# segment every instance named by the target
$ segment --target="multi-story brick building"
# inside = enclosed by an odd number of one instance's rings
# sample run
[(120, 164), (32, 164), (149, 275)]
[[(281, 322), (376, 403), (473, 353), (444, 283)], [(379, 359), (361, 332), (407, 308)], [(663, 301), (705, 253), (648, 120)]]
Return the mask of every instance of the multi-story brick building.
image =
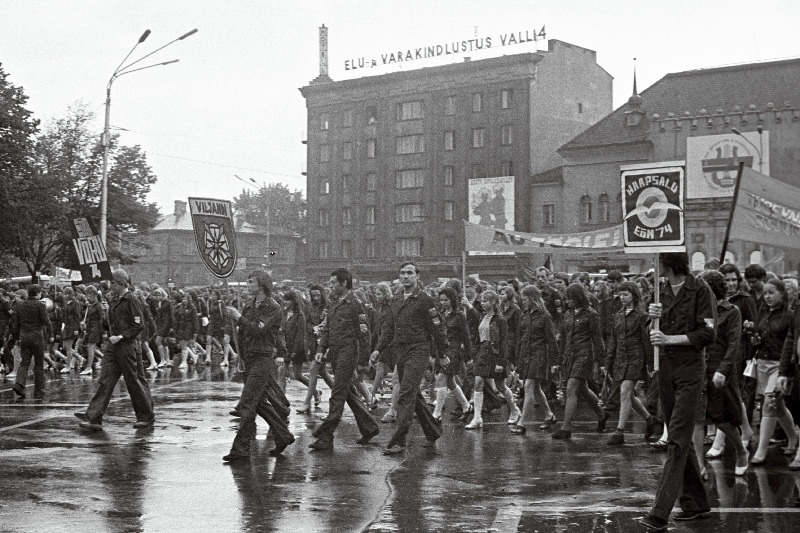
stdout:
[[(124, 252), (139, 257), (135, 263), (123, 266), (135, 282), (140, 281), (156, 282), (162, 284), (174, 283), (178, 286), (196, 286), (217, 284), (221, 281), (210, 273), (199, 256), (193, 230), (192, 221), (185, 201), (176, 200), (174, 212), (163, 217), (149, 233), (145, 240), (147, 247), (125, 250)], [(229, 281), (243, 282), (251, 271), (265, 266), (277, 281), (302, 277), (297, 274), (302, 255), (302, 237), (278, 227), (258, 228), (236, 218), (237, 266)]]
[[(538, 200), (532, 193), (530, 176), (561, 164), (555, 149), (612, 111), (612, 77), (597, 64), (595, 51), (550, 39), (547, 51), (519, 54), (335, 82), (324, 74), (300, 90), (306, 99), (308, 111), (307, 168), (308, 223), (306, 264), (309, 279), (326, 279), (333, 266), (348, 265), (358, 277), (375, 280), (394, 278), (400, 259), (415, 258), (427, 276), (451, 276), (457, 271), (464, 244), (462, 220), (469, 218), (468, 181), (473, 178), (515, 176), (514, 223), (516, 230), (528, 231)], [(470, 258), (469, 271), (506, 276), (514, 270), (514, 259), (506, 257)]]

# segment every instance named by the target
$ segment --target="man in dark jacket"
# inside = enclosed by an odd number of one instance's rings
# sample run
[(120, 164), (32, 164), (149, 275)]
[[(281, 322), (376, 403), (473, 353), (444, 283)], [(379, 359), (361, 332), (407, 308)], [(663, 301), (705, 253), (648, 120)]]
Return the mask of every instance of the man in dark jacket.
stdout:
[(16, 381), (13, 387), (14, 392), (21, 398), (25, 398), (25, 391), (28, 371), (32, 358), (34, 362), (34, 399), (43, 399), (45, 389), (44, 360), (45, 338), (52, 342), (54, 335), (45, 304), (39, 300), (42, 291), (38, 285), (34, 284), (27, 287), (27, 300), (18, 304), (15, 310), (11, 337), (13, 342), (19, 340), (21, 355), (21, 359), (17, 373)]
[(715, 298), (707, 285), (690, 274), (687, 253), (660, 253), (659, 258), (662, 272), (668, 281), (660, 289), (660, 304), (650, 304), (649, 312), (650, 318), (661, 318), (659, 328), (649, 332), (652, 345), (660, 347), (659, 388), (669, 435), (667, 458), (657, 491), (655, 503), (649, 514), (642, 518), (643, 525), (657, 531), (666, 531), (669, 516), (679, 495), (682, 512), (672, 517), (678, 521), (694, 520), (710, 514), (710, 506), (701, 475), (698, 460), (692, 444), (692, 438), (700, 396), (705, 384), (705, 362), (702, 349), (712, 342), (715, 334), (716, 318)]
[[(85, 412), (78, 412), (74, 415), (81, 420), (80, 427), (91, 430), (102, 430), (102, 419), (120, 376), (124, 379), (137, 419), (133, 426), (137, 429), (144, 429), (152, 427), (154, 422), (153, 402), (147, 381), (140, 378), (145, 374), (140, 352), (136, 345), (143, 330), (144, 317), (139, 303), (129, 290), (130, 279), (123, 269), (112, 270), (111, 292), (116, 296), (108, 308), (109, 324), (109, 350), (104, 357), (96, 391)], [(103, 302), (104, 309), (110, 304)]]

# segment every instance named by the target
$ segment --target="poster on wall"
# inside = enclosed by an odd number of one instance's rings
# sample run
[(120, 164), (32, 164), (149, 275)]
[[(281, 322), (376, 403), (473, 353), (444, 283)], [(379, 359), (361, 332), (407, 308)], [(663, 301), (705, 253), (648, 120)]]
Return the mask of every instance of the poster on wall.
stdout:
[(739, 163), (744, 162), (746, 166), (769, 176), (769, 131), (764, 131), (760, 134), (756, 132), (743, 132), (740, 136), (733, 133), (693, 137), (687, 139), (686, 173), (687, 177), (687, 199), (701, 198), (732, 197)]
[(515, 212), (514, 198), (515, 200), (514, 176), (505, 176), (503, 177), (481, 178), (470, 179), (468, 183), (469, 213), (469, 222), (502, 230), (514, 230)]

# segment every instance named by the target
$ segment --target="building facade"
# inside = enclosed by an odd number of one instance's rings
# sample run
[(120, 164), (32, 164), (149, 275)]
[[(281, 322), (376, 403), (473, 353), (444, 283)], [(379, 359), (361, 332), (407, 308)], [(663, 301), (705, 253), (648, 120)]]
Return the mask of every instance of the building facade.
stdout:
[[(130, 275), (134, 283), (139, 281), (156, 282), (165, 286), (172, 283), (176, 286), (198, 286), (217, 285), (221, 283), (207, 268), (198, 254), (191, 218), (185, 201), (176, 200), (173, 213), (164, 216), (145, 238), (146, 246), (133, 249), (123, 249), (124, 253), (139, 257), (135, 263), (123, 266)], [(302, 241), (300, 236), (278, 228), (258, 228), (235, 218), (237, 250), (237, 263), (234, 273), (229, 277), (229, 281), (244, 282), (251, 271), (266, 267), (276, 281), (298, 278), (298, 268), (302, 261)]]
[[(612, 77), (596, 63), (596, 52), (551, 39), (547, 51), (520, 54), (335, 82), (322, 75), (301, 90), (308, 108), (307, 167), (307, 279), (327, 279), (333, 266), (349, 266), (359, 278), (375, 280), (395, 278), (399, 261), (413, 258), (425, 272), (426, 276), (452, 276), (459, 272), (464, 241), (462, 220), (469, 219), (468, 180), (491, 177), (514, 176), (514, 228), (525, 232), (531, 225), (531, 175), (560, 164), (557, 148), (612, 111)], [(507, 276), (515, 261), (509, 257), (471, 258), (469, 271)]]
[[(720, 256), (730, 210), (733, 173), (727, 172), (728, 197), (692, 197), (692, 186), (699, 178), (693, 170), (702, 165), (713, 165), (715, 159), (741, 160), (754, 169), (796, 187), (800, 185), (800, 61), (796, 59), (689, 71), (669, 74), (638, 95), (634, 93), (627, 103), (561, 147), (558, 152), (564, 159), (564, 165), (534, 176), (532, 190), (532, 231), (558, 233), (586, 231), (621, 224), (620, 166), (665, 161), (686, 161), (689, 193), (686, 202), (686, 225), (687, 249), (694, 269), (699, 271), (706, 260)], [(778, 273), (797, 270), (800, 254), (790, 249), (782, 250), (762, 246), (758, 243), (731, 241), (728, 246), (727, 260), (741, 267), (756, 262)], [(616, 268), (633, 272), (645, 271), (652, 266), (650, 260), (635, 256), (599, 254), (588, 257), (556, 257), (556, 269), (573, 272)]]

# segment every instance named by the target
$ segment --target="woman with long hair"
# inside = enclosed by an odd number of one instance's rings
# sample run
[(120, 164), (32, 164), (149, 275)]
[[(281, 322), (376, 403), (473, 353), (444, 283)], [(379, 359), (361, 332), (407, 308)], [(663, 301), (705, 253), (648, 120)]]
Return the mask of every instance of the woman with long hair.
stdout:
[(554, 323), (546, 308), (539, 289), (532, 284), (522, 288), (523, 308), (517, 336), (516, 354), (517, 368), (520, 379), (524, 380), (524, 398), (521, 417), (516, 423), (509, 426), (511, 432), (517, 434), (525, 434), (527, 425), (534, 423), (531, 419), (536, 404), (544, 409), (545, 414), (541, 429), (548, 429), (556, 422), (556, 418), (550, 407), (541, 385), (551, 380), (551, 369), (558, 352)]
[(608, 352), (605, 368), (613, 381), (619, 383), (620, 393), (620, 408), (617, 428), (606, 443), (610, 445), (624, 445), (624, 431), (632, 408), (646, 421), (644, 436), (645, 440), (649, 440), (655, 429), (657, 422), (635, 394), (635, 386), (637, 381), (646, 379), (648, 370), (653, 360), (653, 349), (649, 339), (648, 316), (642, 311), (640, 290), (636, 283), (626, 281), (620, 284), (617, 293), (624, 308), (613, 316), (609, 338)]
[(552, 433), (552, 439), (571, 439), (572, 420), (576, 412), (579, 395), (588, 402), (598, 417), (597, 432), (604, 431), (609, 415), (600, 406), (598, 397), (588, 388), (587, 381), (592, 378), (595, 362), (602, 363), (605, 353), (598, 312), (590, 308), (586, 287), (579, 283), (573, 283), (567, 287), (566, 294), (567, 305), (573, 309), (565, 321), (565, 343), (560, 366), (562, 374), (567, 380), (564, 420), (561, 428)]
[(320, 375), (327, 384), (332, 387), (333, 382), (325, 367), (325, 363), (320, 363), (315, 360), (314, 356), (316, 352), (319, 337), (318, 332), (318, 327), (323, 321), (326, 316), (327, 302), (323, 286), (313, 283), (309, 288), (309, 303), (306, 308), (306, 338), (307, 358), (310, 363), (308, 392), (301, 408), (296, 411), (300, 413), (309, 413), (312, 397), (315, 408), (319, 407), (322, 395), (317, 386), (317, 382)]
[(82, 307), (79, 301), (75, 298), (75, 293), (72, 287), (65, 287), (63, 292), (64, 298), (64, 305), (62, 309), (64, 322), (64, 328), (62, 337), (65, 354), (67, 358), (67, 363), (61, 371), (61, 373), (69, 373), (74, 361), (74, 368), (79, 371), (84, 363), (84, 358), (74, 348), (75, 343), (78, 339), (80, 335), (80, 325), (82, 317)]
[(446, 356), (447, 364), (443, 366), (437, 357), (434, 370), (436, 393), (433, 416), (441, 424), (443, 407), (446, 401), (448, 390), (452, 391), (462, 411), (468, 411), (469, 403), (456, 379), (457, 373), (463, 362), (471, 357), (472, 348), (465, 314), (462, 312), (458, 296), (453, 288), (445, 287), (439, 291), (438, 299), (442, 309), (442, 313), (447, 327), (448, 348)]
[(86, 367), (81, 373), (81, 375), (92, 375), (96, 353), (103, 339), (104, 319), (104, 312), (101, 304), (99, 300), (99, 294), (96, 287), (89, 285), (86, 290), (86, 294), (88, 305), (83, 323), (85, 332), (84, 337), (84, 342), (87, 352), (87, 362)]
[[(389, 310), (391, 299), (391, 290), (388, 282), (380, 282), (375, 287), (374, 294), (375, 298), (374, 313), (371, 314), (372, 321), (370, 325), (371, 341), (370, 354), (374, 351), (377, 345), (386, 320), (389, 315)], [(395, 363), (390, 346), (379, 353), (378, 358), (371, 363), (375, 365), (375, 376), (373, 381), (371, 393), (374, 399), (381, 392), (384, 378), (394, 369)]]
[(794, 456), (798, 448), (798, 436), (791, 414), (787, 408), (783, 396), (783, 390), (776, 387), (778, 379), (781, 354), (785, 340), (792, 323), (792, 317), (787, 305), (787, 294), (783, 280), (771, 279), (764, 283), (763, 297), (768, 310), (760, 316), (755, 333), (750, 342), (756, 347), (757, 369), (757, 396), (763, 396), (762, 415), (758, 447), (750, 462), (754, 466), (764, 465), (770, 440), (777, 424), (782, 427), (789, 439), (784, 454)]
[[(197, 311), (190, 297), (185, 297), (181, 292), (175, 293), (175, 301), (177, 305), (175, 312), (175, 329), (176, 337), (180, 344), (181, 352), (181, 361), (178, 367), (180, 369), (184, 369), (188, 368), (187, 360), (190, 353), (194, 361), (197, 357), (190, 347), (193, 346), (199, 326)], [(169, 362), (167, 366), (172, 366)]]
[(293, 289), (288, 289), (282, 296), (284, 314), (282, 328), (285, 337), (286, 349), (284, 364), (278, 367), (278, 384), (285, 393), (287, 375), (308, 386), (308, 379), (302, 375), (302, 367), (306, 360), (305, 336), (306, 332), (306, 321), (298, 295)]
[(166, 292), (163, 288), (158, 288), (153, 292), (156, 302), (155, 307), (156, 339), (155, 343), (159, 353), (159, 361), (158, 368), (162, 368), (166, 365), (171, 366), (171, 359), (167, 340), (174, 331), (175, 323), (172, 302), (170, 301)]

